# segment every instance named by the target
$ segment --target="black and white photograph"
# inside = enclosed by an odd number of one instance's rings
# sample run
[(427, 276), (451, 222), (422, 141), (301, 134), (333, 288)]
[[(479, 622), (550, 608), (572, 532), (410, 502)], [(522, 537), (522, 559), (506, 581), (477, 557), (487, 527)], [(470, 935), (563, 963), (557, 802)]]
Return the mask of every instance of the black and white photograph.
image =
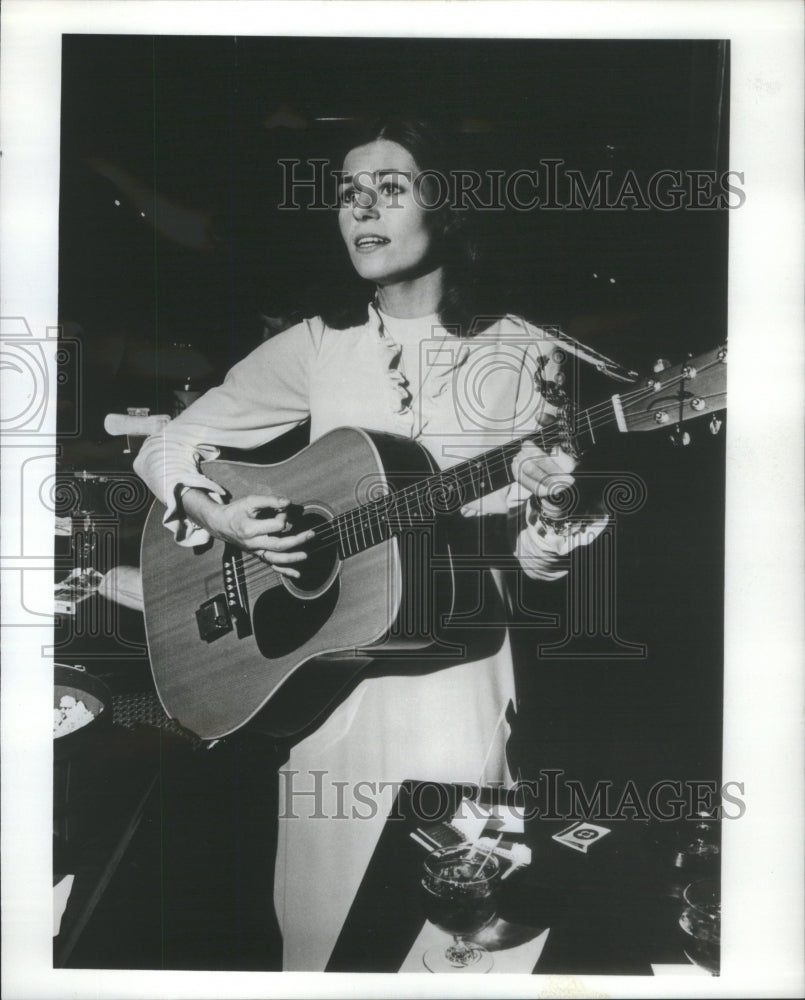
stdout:
[[(740, 996), (796, 996), (802, 983), (801, 929), (801, 673), (801, 482), (801, 310), (785, 281), (801, 285), (801, 177), (789, 171), (802, 158), (774, 128), (802, 95), (781, 102), (770, 53), (802, 11), (779, 2), (751, 70), (748, 4), (681, 5), (647, 4), (228, 4), (101, 4), (90, 28), (79, 15), (47, 29), (59, 72), (40, 111), (53, 124), (47, 149), (19, 147), (36, 180), (4, 161), (26, 205), (27, 183), (46, 184), (31, 236), (47, 231), (48, 314), (32, 302), (31, 251), (16, 265), (3, 239), (2, 374), (14, 391), (3, 415), (4, 521), (4, 645), (4, 765), (28, 746), (8, 708), (24, 711), (21, 657), (37, 675), (39, 767), (22, 804), (43, 823), (32, 864), (47, 920), (31, 953), (46, 971), (15, 971), (13, 996), (104, 996), (425, 995)], [(766, 103), (780, 150), (759, 181), (746, 141)], [(4, 902), (4, 940), (30, 941), (17, 914), (42, 915), (15, 883)], [(746, 220), (779, 214), (784, 257)], [(645, 18), (628, 33), (601, 15), (609, 8)], [(3, 864), (26, 835), (4, 824)], [(589, 15), (595, 30), (572, 29), (570, 8)], [(555, 14), (550, 31), (524, 15)], [(484, 32), (460, 22), (485, 12)]]

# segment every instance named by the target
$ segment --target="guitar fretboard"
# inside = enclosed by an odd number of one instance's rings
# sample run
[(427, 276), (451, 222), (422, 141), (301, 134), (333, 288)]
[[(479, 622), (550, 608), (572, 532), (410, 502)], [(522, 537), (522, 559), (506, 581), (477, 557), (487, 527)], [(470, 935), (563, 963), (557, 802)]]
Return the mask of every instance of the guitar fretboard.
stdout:
[[(513, 460), (524, 442), (532, 441), (547, 452), (561, 440), (560, 430), (554, 424), (492, 449), (443, 471), (340, 514), (319, 530), (319, 539), (337, 544), (339, 557), (343, 559), (367, 549), (409, 528), (431, 523), (438, 518), (457, 513), (464, 506), (484, 496), (511, 485), (513, 481)], [(573, 439), (583, 446), (596, 442), (588, 410), (576, 417)], [(600, 416), (595, 422), (598, 427), (601, 423)]]

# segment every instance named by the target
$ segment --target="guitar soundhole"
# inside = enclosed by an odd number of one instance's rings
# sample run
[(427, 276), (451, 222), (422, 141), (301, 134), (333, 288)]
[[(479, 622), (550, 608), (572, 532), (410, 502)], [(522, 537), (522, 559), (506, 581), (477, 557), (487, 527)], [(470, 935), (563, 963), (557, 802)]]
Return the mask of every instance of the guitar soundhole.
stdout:
[[(338, 555), (335, 543), (323, 545), (314, 540), (304, 562), (295, 564), (302, 574), (299, 580), (284, 577), (281, 584), (262, 593), (256, 600), (252, 617), (255, 640), (260, 653), (267, 658), (274, 659), (291, 654), (301, 647), (323, 627), (331, 617), (339, 598)], [(330, 518), (315, 511), (307, 511), (292, 521), (294, 533), (324, 526)]]
[(329, 518), (315, 511), (306, 510), (300, 517), (292, 519), (293, 533), (314, 529), (324, 529), (323, 537), (313, 539), (307, 551), (307, 560), (293, 565), (302, 574), (298, 580), (285, 579), (285, 584), (292, 593), (301, 595), (318, 595), (321, 591), (336, 575), (338, 566), (337, 536), (333, 536), (330, 542), (326, 544), (326, 525)]

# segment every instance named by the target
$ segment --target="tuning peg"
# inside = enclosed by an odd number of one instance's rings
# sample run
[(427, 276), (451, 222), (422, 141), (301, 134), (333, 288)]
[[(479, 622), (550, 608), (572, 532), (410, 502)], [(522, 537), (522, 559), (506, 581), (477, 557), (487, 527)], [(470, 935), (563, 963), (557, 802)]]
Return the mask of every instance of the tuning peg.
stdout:
[(670, 361), (662, 358), (660, 358), (654, 363), (653, 368), (654, 373), (659, 373), (669, 368), (670, 366)]
[(669, 436), (672, 443), (676, 446), (688, 446), (691, 440), (690, 435), (687, 431), (682, 431), (680, 425), (677, 424), (675, 429)]
[(714, 414), (711, 418), (709, 422), (709, 429), (712, 435), (717, 435), (721, 429), (723, 422)]

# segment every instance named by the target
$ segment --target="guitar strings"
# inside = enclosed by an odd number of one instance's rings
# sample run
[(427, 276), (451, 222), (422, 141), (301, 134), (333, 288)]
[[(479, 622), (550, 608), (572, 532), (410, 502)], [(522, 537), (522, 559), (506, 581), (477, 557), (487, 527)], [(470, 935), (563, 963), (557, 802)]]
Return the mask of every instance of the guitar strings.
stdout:
[[(309, 552), (321, 550), (342, 539), (342, 534), (359, 548), (366, 543), (366, 532), (374, 545), (374, 531), (378, 531), (383, 541), (383, 531), (388, 531), (387, 538), (395, 534), (385, 511), (392, 500), (396, 523), (403, 526), (403, 520), (397, 512), (403, 501), (411, 517), (410, 501), (415, 501), (421, 512), (423, 500), (430, 501), (436, 485), (447, 483), (458, 489), (461, 496), (465, 489), (473, 489), (472, 469), (483, 463), (491, 485), (493, 476), (505, 471), (508, 479), (500, 488), (510, 483), (510, 451), (516, 452), (525, 441), (537, 439), (548, 450), (562, 442), (562, 433), (554, 424), (540, 431), (533, 432), (493, 450), (498, 456), (487, 461), (482, 454), (454, 468), (442, 471), (380, 499), (343, 512), (315, 531), (314, 541), (305, 548)], [(619, 396), (622, 406), (628, 408), (684, 381), (686, 376), (681, 373), (662, 384), (645, 386)], [(617, 422), (610, 398), (583, 411), (579, 416), (585, 418), (591, 430)], [(255, 565), (248, 569), (243, 568), (241, 577), (247, 584), (265, 576), (280, 575), (275, 568), (252, 553), (243, 552)], [(717, 360), (698, 369), (702, 373), (721, 364), (721, 360)], [(422, 524), (422, 519), (411, 518), (404, 526)]]

